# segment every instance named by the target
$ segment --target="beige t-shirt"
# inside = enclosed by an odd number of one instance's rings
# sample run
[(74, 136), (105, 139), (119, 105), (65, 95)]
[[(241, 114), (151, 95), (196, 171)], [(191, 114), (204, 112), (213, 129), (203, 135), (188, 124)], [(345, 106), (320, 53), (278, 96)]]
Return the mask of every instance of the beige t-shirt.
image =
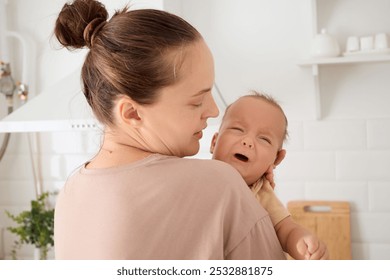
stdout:
[(269, 214), (272, 222), (274, 226), (287, 217), (290, 216), (289, 212), (275, 194), (273, 189), (268, 180), (261, 178), (251, 187), (252, 192), (254, 193), (256, 198)]
[(226, 163), (213, 160), (187, 159), (154, 154), (144, 159), (124, 166), (102, 169), (87, 169), (82, 167), (71, 176), (58, 196), (55, 212), (55, 255), (57, 259), (286, 259), (268, 214), (258, 203), (237, 171)]

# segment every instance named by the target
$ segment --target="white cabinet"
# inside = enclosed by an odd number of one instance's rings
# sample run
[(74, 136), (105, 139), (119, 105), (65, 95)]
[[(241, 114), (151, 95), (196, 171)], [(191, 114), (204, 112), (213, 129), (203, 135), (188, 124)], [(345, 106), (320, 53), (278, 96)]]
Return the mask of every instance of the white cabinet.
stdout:
[[(327, 58), (312, 58), (299, 60), (297, 64), (302, 67), (311, 67), (314, 84), (315, 96), (316, 118), (319, 119), (321, 118), (321, 111), (320, 96), (321, 92), (319, 80), (319, 68), (323, 65), (336, 65), (358, 63), (371, 63), (386, 62), (390, 62), (390, 52), (385, 51), (380, 54), (360, 54)], [(312, 15), (312, 24), (313, 36), (318, 33), (318, 23), (317, 12), (322, 12), (317, 10), (317, 2), (322, 0), (310, 0)]]

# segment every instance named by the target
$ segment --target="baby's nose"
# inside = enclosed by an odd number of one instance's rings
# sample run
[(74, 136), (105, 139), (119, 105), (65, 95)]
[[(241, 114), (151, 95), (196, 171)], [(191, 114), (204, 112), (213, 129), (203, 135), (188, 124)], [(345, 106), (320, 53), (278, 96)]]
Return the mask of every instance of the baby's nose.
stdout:
[(252, 147), (253, 149), (253, 142), (249, 139), (247, 138), (242, 140), (242, 145), (243, 145), (251, 149)]

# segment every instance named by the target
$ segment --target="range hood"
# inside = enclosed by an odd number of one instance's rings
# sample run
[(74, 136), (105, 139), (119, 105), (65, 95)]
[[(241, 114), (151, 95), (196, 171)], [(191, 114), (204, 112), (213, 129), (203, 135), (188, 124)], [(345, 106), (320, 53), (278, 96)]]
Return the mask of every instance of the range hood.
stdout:
[(0, 133), (5, 132), (32, 132), (55, 131), (62, 131), (81, 130), (96, 129), (101, 126), (94, 116), (81, 90), (80, 75), (80, 69), (72, 73), (54, 85), (48, 88), (27, 102), (22, 106), (9, 115), (0, 120)]

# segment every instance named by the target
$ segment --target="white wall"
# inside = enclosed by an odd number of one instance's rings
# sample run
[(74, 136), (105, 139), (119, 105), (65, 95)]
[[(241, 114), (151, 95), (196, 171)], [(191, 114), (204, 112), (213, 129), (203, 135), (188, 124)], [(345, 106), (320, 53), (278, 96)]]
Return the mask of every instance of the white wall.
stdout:
[[(390, 63), (364, 64), (322, 67), (320, 71), (322, 119), (316, 121), (314, 106), (314, 87), (310, 68), (296, 66), (299, 60), (308, 56), (312, 35), (311, 0), (247, 0), (243, 1), (223, 0), (167, 0), (165, 8), (180, 14), (200, 30), (213, 51), (216, 65), (216, 81), (227, 101), (231, 102), (250, 89), (263, 90), (278, 98), (290, 121), (290, 139), (286, 145), (287, 157), (276, 171), (277, 191), (283, 202), (297, 199), (320, 200), (348, 200), (351, 204), (352, 241), (353, 259), (390, 259), (390, 207), (387, 199), (390, 195), (390, 111), (386, 106), (390, 101)], [(53, 23), (60, 8), (65, 1), (41, 0), (28, 1), (10, 0), (9, 7), (13, 15), (9, 21), (9, 26), (16, 30), (28, 33), (37, 44), (37, 90), (42, 90), (68, 74), (80, 64), (84, 53), (70, 53), (65, 50), (52, 50), (49, 41)], [(390, 34), (389, 1), (385, 0), (318, 0), (319, 27), (325, 27), (336, 36), (344, 49), (347, 35), (361, 36), (381, 32)], [(41, 133), (39, 137), (40, 142), (41, 172), (45, 189), (60, 189), (69, 173), (93, 155), (99, 146), (100, 136), (98, 131), (86, 132)], [(3, 215), (4, 209), (19, 211), (27, 207), (30, 199), (34, 197), (31, 167), (26, 138), (23, 134), (13, 134), (9, 148), (0, 166), (0, 227), (9, 226), (9, 220)], [(212, 133), (218, 129), (215, 120), (205, 133), (199, 157), (209, 158), (208, 147)], [(7, 258), (13, 237), (5, 230), (0, 245), (0, 257)], [(107, 1), (114, 8), (120, 7), (121, 1)], [(15, 76), (20, 73), (15, 56)], [(27, 249), (22, 257), (30, 257), (31, 251)], [(40, 9), (32, 9), (39, 4)]]

